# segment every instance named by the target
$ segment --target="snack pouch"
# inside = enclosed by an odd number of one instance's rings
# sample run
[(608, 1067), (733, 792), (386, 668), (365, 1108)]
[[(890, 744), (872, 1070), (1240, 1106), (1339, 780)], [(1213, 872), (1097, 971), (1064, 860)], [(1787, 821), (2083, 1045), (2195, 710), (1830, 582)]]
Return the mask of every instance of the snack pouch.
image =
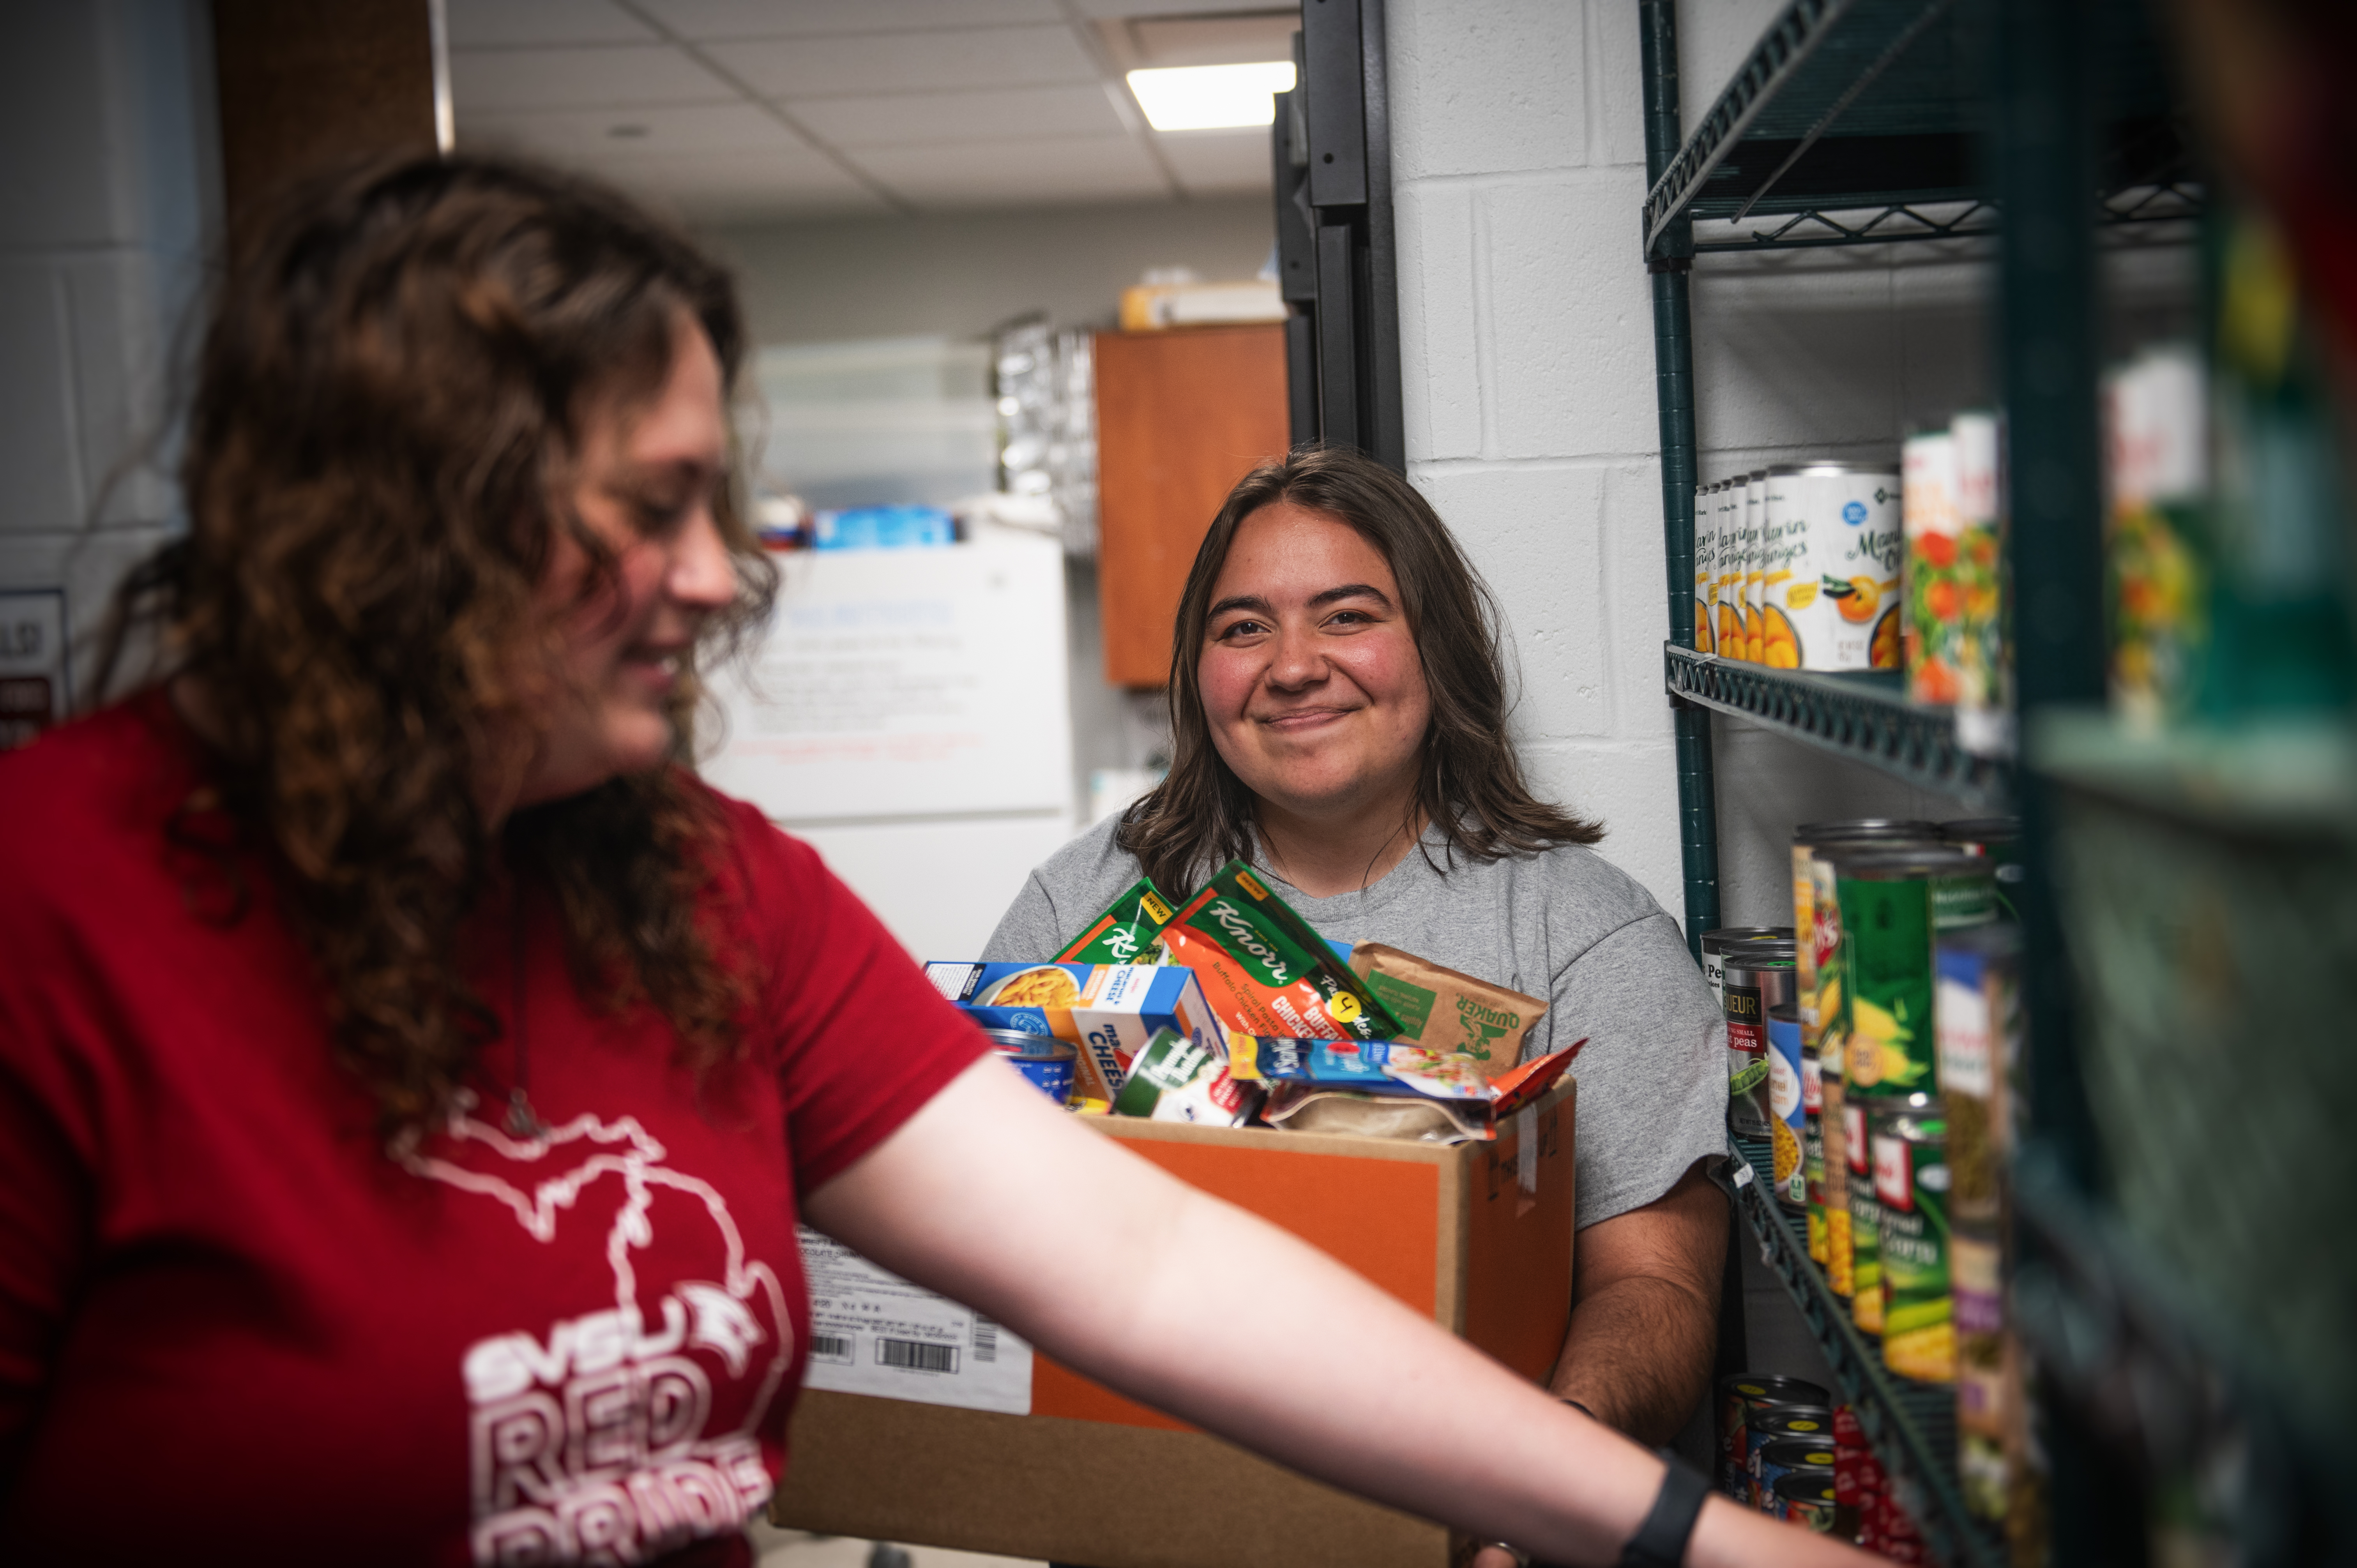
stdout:
[(1142, 878), (1115, 898), (1054, 961), (1064, 962), (1153, 965), (1165, 961), (1165, 951), (1156, 940), (1173, 918), (1173, 910), (1150, 878)]
[(1401, 1025), (1396, 1039), (1474, 1058), (1492, 1078), (1518, 1065), (1524, 1039), (1549, 1004), (1377, 942), (1361, 942), (1352, 949), (1349, 965)]
[(1373, 1042), (1394, 1039), (1401, 1031), (1396, 1019), (1310, 926), (1279, 898), (1239, 858), (1221, 868), (1161, 931), (1161, 941), (1174, 958), (1198, 973), (1211, 1007), (1231, 1030), (1253, 1036)]
[(1244, 1125), (1260, 1099), (1259, 1088), (1237, 1083), (1215, 1052), (1175, 1030), (1167, 1028), (1158, 1031), (1131, 1062), (1128, 1079), (1112, 1107), (1114, 1113), (1163, 1121), (1228, 1126)]
[(1366, 1093), (1490, 1101), (1492, 1092), (1478, 1064), (1469, 1058), (1394, 1042), (1356, 1043), (1277, 1037), (1259, 1037), (1230, 1035), (1230, 1070), (1242, 1078), (1276, 1083), (1301, 1083), (1314, 1088), (1351, 1090)]
[[(1563, 1077), (1587, 1039), (1490, 1079), (1470, 1057), (1385, 1042), (1359, 1046), (1348, 1043), (1229, 1035), (1229, 1070), (1237, 1080), (1267, 1082), (1271, 1095), (1264, 1117), (1275, 1123), (1315, 1099), (1329, 1096), (1426, 1101), (1448, 1106), (1448, 1119), (1464, 1136), (1492, 1138), (1496, 1121), (1536, 1101)], [(1433, 1132), (1379, 1134), (1433, 1137)]]

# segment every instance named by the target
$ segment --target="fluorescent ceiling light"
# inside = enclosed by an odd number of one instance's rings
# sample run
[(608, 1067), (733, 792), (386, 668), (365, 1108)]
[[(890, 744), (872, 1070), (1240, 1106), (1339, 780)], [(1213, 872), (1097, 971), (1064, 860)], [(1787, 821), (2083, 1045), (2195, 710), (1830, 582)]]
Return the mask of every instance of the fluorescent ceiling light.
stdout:
[(1272, 94), (1290, 91), (1295, 85), (1295, 67), (1289, 60), (1239, 64), (1131, 70), (1126, 80), (1152, 127), (1158, 132), (1270, 125), (1275, 118)]

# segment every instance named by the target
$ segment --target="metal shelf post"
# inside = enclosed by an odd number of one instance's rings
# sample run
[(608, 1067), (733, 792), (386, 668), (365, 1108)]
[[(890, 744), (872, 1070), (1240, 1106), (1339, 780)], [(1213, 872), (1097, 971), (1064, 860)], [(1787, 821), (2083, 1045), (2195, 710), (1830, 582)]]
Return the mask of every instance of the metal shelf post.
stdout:
[[(1689, 285), (1693, 252), (1691, 220), (1679, 216), (1647, 257), (1653, 315), (1663, 521), (1671, 640), (1688, 650), (1695, 647), (1693, 624), (1694, 529), (1693, 502), (1697, 464)], [(1720, 922), (1714, 770), (1708, 711), (1673, 697), (1686, 935), (1697, 960), (1701, 935)], [(1681, 138), (1674, 0), (1641, 0), (1641, 24), (1648, 179), (1657, 183), (1679, 149)]]

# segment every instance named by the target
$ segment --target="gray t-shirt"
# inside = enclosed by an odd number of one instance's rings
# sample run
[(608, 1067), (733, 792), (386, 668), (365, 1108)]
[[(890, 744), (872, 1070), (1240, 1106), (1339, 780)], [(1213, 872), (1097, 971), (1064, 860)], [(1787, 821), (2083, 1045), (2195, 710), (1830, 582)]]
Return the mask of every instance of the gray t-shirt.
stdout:
[[(1450, 867), (1445, 839), (1428, 832), (1423, 853), (1412, 853), (1370, 889), (1311, 898), (1259, 864), (1254, 868), (1319, 932), (1338, 941), (1375, 940), (1551, 1003), (1524, 1046), (1526, 1058), (1587, 1038), (1571, 1070), (1577, 1082), (1577, 1225), (1584, 1227), (1661, 1197), (1695, 1159), (1726, 1151), (1725, 1026), (1677, 927), (1641, 886), (1588, 849), (1569, 845), (1486, 863), (1459, 855)], [(982, 956), (991, 961), (1040, 961), (1059, 951), (1142, 873), (1137, 859), (1114, 846), (1115, 818), (1069, 843), (1035, 871), (997, 927)]]

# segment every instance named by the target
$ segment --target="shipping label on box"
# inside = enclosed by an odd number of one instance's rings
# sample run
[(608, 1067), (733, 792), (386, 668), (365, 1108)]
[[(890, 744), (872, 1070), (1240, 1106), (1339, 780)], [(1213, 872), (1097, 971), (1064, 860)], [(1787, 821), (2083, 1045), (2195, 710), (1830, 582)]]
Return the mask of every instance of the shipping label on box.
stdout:
[(1024, 1416), (1031, 1408), (1033, 1353), (1027, 1342), (984, 1315), (894, 1275), (833, 1239), (804, 1226), (799, 1231), (812, 1305), (810, 1346), (805, 1387)]
[(965, 1010), (981, 1026), (1053, 1036), (1080, 1046), (1077, 1094), (1111, 1103), (1126, 1082), (1130, 1063), (1158, 1029), (1171, 1027), (1218, 1060), (1225, 1060), (1227, 1035), (1212, 1014), (1195, 972), (1180, 966), (954, 962), (930, 962), (925, 970), (939, 992)]

